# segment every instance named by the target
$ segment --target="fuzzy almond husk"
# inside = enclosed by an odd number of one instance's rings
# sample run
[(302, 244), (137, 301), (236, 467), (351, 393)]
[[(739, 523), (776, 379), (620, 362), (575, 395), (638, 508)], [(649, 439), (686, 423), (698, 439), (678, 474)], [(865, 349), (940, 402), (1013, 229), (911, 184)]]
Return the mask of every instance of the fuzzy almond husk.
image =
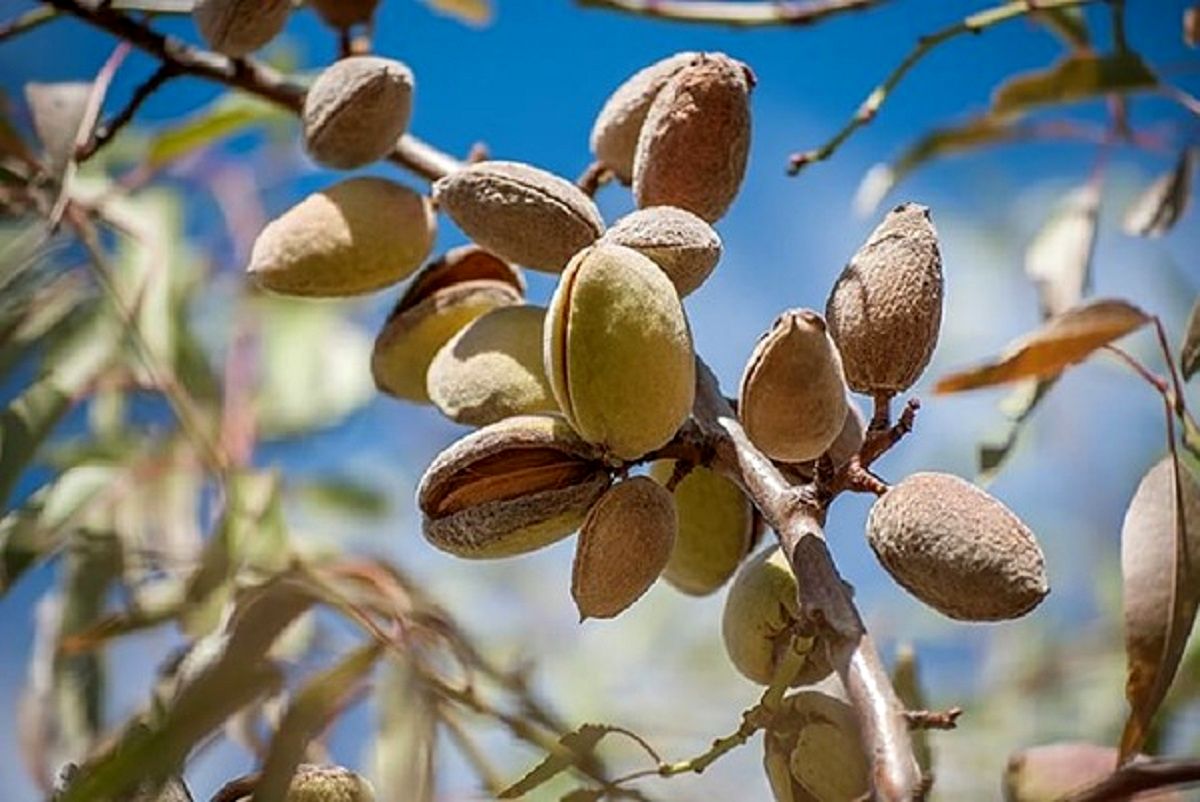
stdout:
[(581, 528), (573, 567), (571, 592), (582, 621), (588, 618), (613, 618), (629, 607), (647, 591), (661, 573), (668, 560), (678, 527), (675, 505), (672, 495), (650, 477), (638, 476), (619, 483), (607, 491), (590, 510)]
[(418, 487), (417, 500), (423, 515), (423, 535), (438, 549), (463, 557), (477, 559), (501, 558), (536, 550), (568, 535), (580, 525), (591, 506), (609, 487), (611, 477), (598, 449), (581, 440), (559, 415), (529, 415), (507, 418), (464, 437), (439, 454), (428, 467)]
[(603, 241), (626, 246), (638, 251), (653, 260), (670, 278), (681, 298), (686, 296), (700, 287), (716, 266), (722, 254), (722, 243), (716, 232), (702, 219), (688, 211), (667, 206), (659, 206), (638, 210), (621, 219), (604, 234)]
[(311, 195), (267, 225), (254, 243), (248, 271), (260, 287), (284, 295), (327, 297), (352, 296), (371, 292), (399, 282), (411, 274), (429, 253), (436, 233), (436, 221), (428, 199), (403, 185), (382, 178), (358, 176)]
[[(722, 617), (722, 637), (726, 652), (734, 666), (747, 679), (764, 686), (770, 683), (784, 649), (788, 646), (800, 616), (796, 579), (784, 553), (775, 545), (764, 550), (741, 566), (728, 591)], [(825, 647), (815, 642), (805, 664), (791, 685), (796, 686), (811, 684), (828, 675), (832, 670)]]
[(937, 233), (931, 221), (928, 208), (914, 203), (903, 203), (891, 211), (846, 266), (829, 295), (825, 313), (830, 332), (840, 351), (848, 385), (855, 392), (872, 395), (892, 395), (905, 391), (914, 384), (929, 363), (938, 339), (943, 306), (943, 276)]
[(1002, 503), (969, 482), (949, 474), (928, 472), (909, 475), (874, 502), (867, 523), (867, 539), (879, 560), (896, 581), (924, 603), (953, 619), (973, 621), (1005, 620), (1020, 617), (1037, 606), (1049, 591), (1043, 554), (1032, 532)]
[(342, 29), (348, 28), (356, 24), (369, 22), (381, 0), (310, 0), (311, 4), (326, 23), (332, 27)]
[(435, 201), (472, 240), (505, 259), (530, 268), (553, 273), (561, 272), (573, 255), (599, 238), (604, 233), (604, 223), (593, 201), (571, 182), (546, 171), (519, 162), (483, 161), (468, 166), (437, 181), (434, 186)]
[(668, 278), (650, 259), (627, 247), (600, 243), (577, 254), (562, 275), (547, 312), (543, 346), (546, 373), (560, 409), (580, 435), (589, 442), (600, 444), (616, 458), (632, 460), (666, 444), (690, 414), (695, 392), (695, 362), (690, 331), (680, 299)]
[(802, 691), (785, 699), (776, 732), (768, 734), (768, 738), (781, 736), (785, 744), (791, 747), (788, 757), (789, 774), (799, 790), (816, 800), (855, 800), (867, 795), (869, 788), (870, 762), (863, 748), (858, 724), (853, 708), (843, 700), (820, 691)]
[(412, 71), (400, 61), (371, 56), (355, 56), (338, 60), (324, 70), (307, 92), (302, 117), (305, 148), (314, 160), (325, 166), (337, 169), (352, 169), (374, 162), (390, 153), (408, 126), (411, 117), (414, 83)]
[(803, 309), (784, 312), (768, 332), (760, 338), (745, 368), (740, 385), (738, 412), (749, 438), (771, 459), (789, 462), (802, 462), (818, 458), (832, 445), (846, 424), (846, 389), (840, 357), (819, 314)]
[(321, 766), (309, 764), (301, 764), (294, 775), (285, 798), (285, 802), (375, 802), (376, 797), (374, 789), (370, 782), (351, 770), (336, 766)]
[(537, 306), (508, 306), (494, 309), (471, 322), (445, 344), (431, 362), (427, 375), (427, 392), (433, 404), (450, 419), (466, 425), (481, 426), (515, 415), (559, 411), (545, 373), (542, 352), (542, 339), (545, 309)]
[[(673, 493), (678, 520), (678, 533), (662, 577), (683, 593), (698, 596), (711, 594), (727, 582), (750, 551), (754, 524), (753, 505), (737, 485), (715, 471), (696, 465), (676, 486)], [(665, 487), (674, 474), (675, 460), (658, 460), (651, 465), (649, 475)]]
[(693, 52), (682, 52), (663, 59), (638, 71), (618, 87), (609, 97), (597, 116), (590, 137), (590, 147), (596, 158), (616, 175), (621, 182), (627, 185), (633, 180), (634, 162), (639, 135), (648, 112), (655, 98), (669, 79), (681, 69), (695, 61), (700, 54)]
[(192, 11), (193, 19), (203, 39), (214, 50), (232, 58), (241, 58), (261, 48), (277, 36), (285, 27), (291, 8), (290, 0), (198, 0)]
[(633, 191), (639, 208), (667, 205), (685, 209), (712, 223), (725, 214), (740, 189), (748, 158), (751, 125), (749, 99), (754, 77), (747, 66), (721, 53), (705, 53), (673, 75), (661, 89), (650, 108), (639, 135), (634, 164)]

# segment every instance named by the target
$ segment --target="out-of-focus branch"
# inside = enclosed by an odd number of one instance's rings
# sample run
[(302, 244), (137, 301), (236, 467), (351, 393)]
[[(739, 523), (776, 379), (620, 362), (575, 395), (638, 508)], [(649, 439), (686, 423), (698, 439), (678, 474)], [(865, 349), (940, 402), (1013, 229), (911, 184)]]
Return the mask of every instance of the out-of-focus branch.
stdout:
[[(202, 78), (229, 86), (264, 99), (297, 114), (302, 110), (305, 89), (269, 67), (248, 59), (234, 60), (219, 54), (194, 47), (178, 39), (159, 33), (147, 25), (111, 8), (102, 0), (41, 0), (45, 4), (120, 38), (171, 67), (180, 74)], [(461, 162), (409, 134), (405, 134), (397, 144), (389, 160), (428, 180), (433, 180), (461, 168)]]
[(0, 24), (0, 43), (8, 39), (28, 32), (56, 18), (58, 14), (57, 10), (49, 7), (37, 7), (26, 11), (8, 21)]
[(136, 88), (128, 103), (107, 123), (96, 128), (94, 133), (75, 153), (76, 160), (85, 161), (106, 145), (126, 126), (132, 121), (135, 115), (148, 98), (172, 78), (178, 74), (171, 63), (163, 63), (148, 79)]
[(794, 26), (813, 24), (831, 16), (851, 11), (859, 11), (887, 2), (883, 0), (778, 0), (772, 2), (751, 2), (733, 3), (721, 0), (577, 0), (580, 6), (605, 9), (643, 16), (690, 23), (726, 25), (736, 27), (751, 27), (781, 25)]
[(811, 626), (829, 643), (831, 661), (845, 685), (859, 721), (866, 753), (872, 756), (872, 785), (875, 798), (887, 802), (905, 802), (922, 797), (924, 785), (913, 752), (905, 708), (898, 698), (871, 639), (852, 600), (849, 589), (838, 573), (823, 534), (824, 509), (811, 485), (792, 486), (773, 463), (750, 442), (707, 365), (698, 360), (697, 398), (694, 411), (698, 426), (710, 442), (715, 454), (714, 467), (738, 481), (775, 531), (797, 577), (800, 607)]
[(829, 140), (819, 147), (791, 155), (787, 172), (793, 176), (809, 164), (829, 158), (857, 130), (871, 122), (891, 94), (914, 66), (939, 45), (962, 34), (979, 33), (995, 25), (1038, 11), (1085, 5), (1099, 0), (1012, 0), (1001, 5), (981, 11), (936, 32), (921, 37), (913, 48), (883, 81), (867, 95), (852, 118)]
[(1064, 802), (1111, 802), (1128, 799), (1137, 792), (1185, 784), (1200, 783), (1200, 760), (1179, 760), (1153, 759), (1128, 763), (1101, 781), (1064, 798)]

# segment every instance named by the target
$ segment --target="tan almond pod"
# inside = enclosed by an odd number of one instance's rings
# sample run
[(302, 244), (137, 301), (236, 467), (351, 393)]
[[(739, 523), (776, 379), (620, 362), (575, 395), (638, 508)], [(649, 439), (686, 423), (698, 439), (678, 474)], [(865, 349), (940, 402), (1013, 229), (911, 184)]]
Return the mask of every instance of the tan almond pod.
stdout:
[(311, 4), (326, 23), (332, 27), (342, 29), (348, 28), (356, 24), (366, 23), (370, 21), (381, 0), (310, 0)]
[(942, 267), (937, 235), (930, 218), (928, 208), (914, 203), (903, 203), (891, 211), (846, 266), (829, 295), (825, 313), (830, 333), (840, 350), (848, 385), (856, 392), (871, 395), (892, 395), (905, 391), (915, 383), (928, 364), (937, 343), (942, 315), (943, 291)]
[[(852, 707), (843, 699), (820, 690), (804, 690), (785, 698), (781, 709), (763, 737), (767, 764), (786, 764), (787, 771), (767, 771), (775, 799), (796, 802), (850, 801), (865, 797), (869, 792), (870, 761), (863, 748), (858, 723)], [(838, 682), (838, 691), (844, 690)]]
[(573, 567), (571, 592), (582, 620), (589, 618), (613, 618), (629, 607), (647, 591), (661, 573), (668, 560), (677, 530), (677, 520), (674, 501), (670, 493), (649, 477), (637, 476), (614, 485), (591, 508), (581, 528)]
[(604, 233), (604, 223), (593, 201), (572, 183), (544, 170), (518, 162), (482, 161), (437, 180), (434, 186), (434, 196), (440, 208), (475, 242), (509, 261), (534, 269), (554, 273), (561, 272), (573, 255), (599, 238)]
[(639, 209), (664, 205), (685, 209), (711, 223), (723, 216), (740, 190), (748, 158), (751, 128), (749, 102), (754, 77), (747, 66), (721, 53), (705, 53), (675, 73), (664, 85), (651, 106), (639, 135), (634, 164), (633, 191)]
[(311, 195), (268, 224), (255, 240), (248, 272), (260, 287), (284, 295), (323, 297), (351, 296), (369, 293), (400, 282), (414, 272), (431, 249), (436, 232), (436, 222), (428, 199), (401, 184), (377, 177), (355, 177)]
[(881, 563), (897, 582), (921, 601), (952, 619), (975, 621), (1005, 620), (1020, 617), (1036, 607), (1049, 592), (1043, 554), (1032, 532), (1000, 502), (971, 483), (951, 474), (928, 472), (909, 475), (876, 500), (867, 519), (867, 539)]
[(722, 253), (722, 244), (718, 235), (705, 221), (688, 211), (667, 206), (660, 206), (637, 210), (621, 219), (604, 234), (603, 241), (625, 246), (638, 251), (656, 263), (672, 281), (680, 297), (684, 297), (699, 288), (717, 265)]
[(277, 36), (285, 27), (291, 8), (291, 0), (197, 0), (192, 12), (193, 19), (202, 37), (212, 49), (232, 58), (241, 58), (261, 48)]
[(597, 449), (581, 440), (559, 415), (531, 415), (508, 418), (469, 434), (440, 453), (429, 466), (419, 484), (417, 496), (426, 539), (440, 550), (463, 557), (477, 559), (501, 558), (536, 550), (563, 538), (580, 526), (591, 507), (610, 486), (610, 474)]
[(307, 92), (302, 114), (302, 124), (305, 148), (313, 159), (324, 166), (344, 170), (364, 166), (389, 155), (408, 126), (412, 109), (414, 82), (411, 70), (400, 61), (372, 56), (353, 56), (336, 61), (324, 70)]
[(296, 770), (289, 787), (284, 802), (375, 802), (376, 797), (374, 789), (370, 782), (351, 770), (338, 766), (301, 764)]
[(519, 271), (500, 258), (476, 246), (465, 246), (451, 250), (419, 272), (401, 296), (376, 339), (370, 367), (378, 389), (394, 397), (419, 403), (428, 402), (427, 373), (436, 354), (451, 338), (472, 321), (493, 309), (521, 304), (524, 296), (524, 282)]

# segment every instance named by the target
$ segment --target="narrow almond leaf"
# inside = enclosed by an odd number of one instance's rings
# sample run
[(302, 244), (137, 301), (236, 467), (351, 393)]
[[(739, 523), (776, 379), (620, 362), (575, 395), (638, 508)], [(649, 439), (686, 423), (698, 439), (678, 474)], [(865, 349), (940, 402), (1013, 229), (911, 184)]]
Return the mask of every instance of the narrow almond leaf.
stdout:
[(1074, 7), (1061, 7), (1057, 8), (1038, 9), (1034, 12), (1033, 16), (1062, 39), (1064, 43), (1076, 49), (1084, 50), (1090, 46), (1090, 36), (1085, 15), (1082, 8)]
[(1024, 381), (1000, 402), (1000, 408), (1009, 420), (1006, 434), (997, 440), (980, 443), (977, 453), (979, 475), (977, 479), (979, 484), (986, 485), (992, 481), (1015, 450), (1026, 423), (1058, 379), (1057, 375), (1047, 378)]
[(605, 725), (585, 724), (575, 730), (565, 734), (559, 740), (559, 747), (517, 782), (500, 793), (498, 799), (515, 799), (537, 788), (573, 766), (578, 764), (592, 754), (600, 740), (615, 729)]
[(479, 27), (489, 24), (493, 18), (493, 10), (490, 0), (424, 0), (428, 5), (437, 12), (453, 17), (464, 23)]
[(46, 162), (53, 176), (59, 177), (68, 164), (73, 161), (75, 145), (92, 90), (92, 84), (88, 82), (64, 82), (60, 83), (28, 83), (25, 87), (25, 95), (32, 117), (35, 131), (44, 149)]
[(434, 799), (437, 740), (437, 703), (422, 680), (418, 670), (411, 662), (399, 656), (394, 656), (386, 664), (376, 690), (376, 703), (379, 719), (370, 762), (373, 767), (373, 777), (379, 799), (405, 799), (409, 802), (430, 802)]
[(1158, 82), (1156, 76), (1139, 56), (1131, 52), (1103, 56), (1090, 52), (1080, 52), (1067, 57), (1051, 68), (1022, 74), (1008, 80), (993, 93), (992, 112), (997, 115), (1021, 114), (1041, 106), (1068, 103), (1100, 97), (1112, 93), (1121, 93), (1154, 88)]
[(1157, 237), (1168, 232), (1182, 217), (1190, 204), (1192, 176), (1197, 162), (1200, 158), (1200, 148), (1190, 147), (1182, 153), (1172, 171), (1161, 176), (1142, 192), (1126, 211), (1122, 225), (1124, 232), (1132, 236)]
[(935, 394), (947, 394), (1029, 378), (1047, 378), (1084, 359), (1100, 348), (1134, 331), (1150, 321), (1150, 317), (1141, 310), (1125, 301), (1116, 299), (1098, 299), (1074, 308), (1049, 320), (1038, 330), (1015, 341), (996, 360), (942, 377), (935, 386)]
[(1025, 253), (1025, 273), (1037, 285), (1044, 319), (1064, 313), (1080, 303), (1090, 282), (1090, 269), (1096, 236), (1100, 199), (1099, 183), (1090, 182), (1066, 194), (1031, 242)]
[(1181, 346), (1180, 357), (1180, 367), (1185, 380), (1190, 380), (1200, 367), (1200, 297), (1194, 304), (1190, 313), (1184, 338)]
[(284, 120), (288, 117), (285, 112), (273, 104), (241, 94), (228, 93), (184, 120), (165, 129), (153, 137), (147, 148), (146, 159), (147, 167), (157, 169), (252, 127)]
[(1189, 471), (1169, 456), (1154, 466), (1143, 478), (1127, 510), (1121, 534), (1121, 544), (1127, 673), (1126, 696), (1131, 708), (1120, 743), (1122, 761), (1134, 755), (1143, 747), (1150, 723), (1172, 683), (1200, 603), (1200, 489)]

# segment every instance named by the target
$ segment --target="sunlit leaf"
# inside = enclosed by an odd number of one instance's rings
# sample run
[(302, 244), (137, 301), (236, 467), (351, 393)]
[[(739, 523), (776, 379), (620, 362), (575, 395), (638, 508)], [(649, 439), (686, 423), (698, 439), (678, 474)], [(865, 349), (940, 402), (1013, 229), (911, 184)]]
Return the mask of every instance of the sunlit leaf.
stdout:
[(492, 22), (493, 12), (491, 0), (424, 0), (428, 5), (437, 12), (451, 16), (463, 22), (477, 26), (483, 26)]
[(1122, 225), (1124, 232), (1134, 236), (1157, 237), (1168, 232), (1186, 212), (1191, 200), (1191, 183), (1197, 160), (1200, 160), (1200, 148), (1190, 147), (1181, 154), (1173, 170), (1159, 177), (1139, 195), (1126, 211)]
[(600, 740), (607, 734), (614, 731), (612, 727), (593, 724), (584, 724), (575, 730), (564, 735), (559, 740), (559, 748), (549, 755), (516, 783), (501, 792), (497, 798), (504, 799), (515, 799), (533, 790), (557, 776), (593, 753)]
[(1185, 380), (1190, 380), (1200, 367), (1200, 298), (1194, 303), (1189, 316), (1185, 333), (1181, 347), (1179, 360), (1182, 373)]
[(1144, 476), (1127, 510), (1121, 534), (1121, 546), (1127, 671), (1126, 696), (1131, 709), (1121, 740), (1120, 750), (1124, 760), (1142, 748), (1150, 723), (1173, 680), (1200, 603), (1200, 489), (1189, 471), (1168, 456), (1157, 464)]
[(252, 127), (275, 121), (286, 119), (286, 113), (277, 106), (241, 93), (228, 93), (187, 119), (170, 127), (154, 136), (147, 148), (146, 163), (149, 168), (159, 168)]
[(1144, 312), (1125, 301), (1113, 299), (1098, 299), (1074, 308), (1049, 320), (1038, 330), (1014, 342), (996, 359), (979, 366), (942, 377), (935, 386), (935, 392), (941, 394), (952, 393), (1030, 378), (1045, 378), (1056, 374), (1071, 365), (1085, 359), (1098, 349), (1136, 330), (1151, 320)]
[(1068, 45), (1077, 49), (1087, 49), (1090, 45), (1090, 38), (1086, 18), (1081, 8), (1075, 7), (1060, 7), (1056, 8), (1037, 9), (1033, 14), (1034, 18), (1042, 22)]
[(403, 797), (412, 802), (430, 802), (434, 798), (435, 786), (437, 707), (415, 666), (397, 656), (387, 662), (376, 691), (379, 722), (371, 758), (374, 782), (381, 799), (397, 799)]
[(1049, 318), (1063, 313), (1080, 303), (1090, 282), (1090, 269), (1095, 242), (1100, 201), (1100, 186), (1096, 183), (1090, 182), (1065, 195), (1032, 241), (1025, 252), (1025, 273), (1037, 285), (1044, 318)]
[(1020, 114), (1041, 106), (1073, 102), (1100, 97), (1107, 94), (1149, 89), (1158, 85), (1156, 76), (1139, 56), (1131, 52), (1108, 55), (1099, 55), (1092, 52), (1080, 52), (1067, 57), (1051, 68), (1022, 74), (1008, 80), (995, 91), (992, 100), (992, 112), (997, 115)]
[(44, 149), (46, 162), (53, 176), (59, 176), (74, 157), (75, 146), (85, 115), (87, 106), (92, 90), (92, 84), (83, 82), (43, 83), (32, 82), (25, 85), (25, 96), (31, 112), (35, 131)]
[[(330, 668), (315, 675), (299, 689), (283, 717), (273, 738), (254, 793), (254, 802), (283, 802), (296, 768), (303, 761), (308, 744), (320, 734), (339, 713), (374, 666), (383, 651), (381, 643), (373, 642), (352, 652)], [(414, 799), (409, 793), (405, 799)]]

